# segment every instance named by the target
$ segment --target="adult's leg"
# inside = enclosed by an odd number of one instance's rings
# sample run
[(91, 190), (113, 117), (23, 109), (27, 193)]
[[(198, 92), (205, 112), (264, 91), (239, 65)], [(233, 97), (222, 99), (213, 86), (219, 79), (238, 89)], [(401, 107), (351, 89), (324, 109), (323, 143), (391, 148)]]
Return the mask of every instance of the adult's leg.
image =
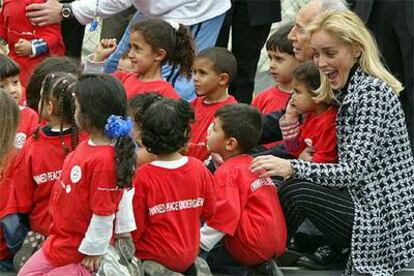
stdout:
[[(85, 26), (79, 23), (74, 17), (70, 19), (64, 20), (61, 23), (61, 28), (63, 40), (66, 49), (65, 51), (65, 55), (79, 59), (81, 58), (83, 41), (84, 36)], [(59, 2), (65, 3), (69, 3), (75, 0), (63, 0)]]
[(132, 5), (131, 7), (123, 11), (108, 18), (103, 19), (102, 28), (100, 37), (101, 39), (108, 38), (116, 38), (118, 42), (119, 41), (120, 41), (125, 31), (129, 24), (129, 23), (136, 12), (136, 8)]
[(338, 190), (305, 181), (293, 180), (284, 183), (279, 189), (279, 195), (285, 214), (289, 236), (295, 235), (297, 228), (307, 217), (319, 231), (322, 232), (329, 244), (333, 246), (346, 248), (350, 246), (351, 241), (354, 212), (354, 206), (347, 189)]
[(233, 6), (232, 25), (232, 52), (235, 56), (238, 64), (236, 77), (231, 83), (229, 89), (229, 93), (235, 96), (238, 101), (244, 103), (249, 104), (251, 103), (254, 86), (254, 81), (257, 69), (257, 65), (259, 60), (261, 51), (269, 35), (271, 24), (265, 25), (251, 26), (249, 19), (249, 14), (246, 1), (235, 1)]
[[(213, 18), (194, 25), (190, 25), (190, 30), (192, 34), (195, 41), (196, 54), (202, 50), (211, 47), (213, 47), (216, 43), (217, 38), (225, 17), (225, 14), (222, 14)], [(165, 79), (167, 79), (174, 87), (182, 98), (189, 101), (194, 99), (196, 97), (195, 92), (193, 80), (178, 76), (178, 70), (168, 65), (164, 65), (162, 69), (162, 73)]]

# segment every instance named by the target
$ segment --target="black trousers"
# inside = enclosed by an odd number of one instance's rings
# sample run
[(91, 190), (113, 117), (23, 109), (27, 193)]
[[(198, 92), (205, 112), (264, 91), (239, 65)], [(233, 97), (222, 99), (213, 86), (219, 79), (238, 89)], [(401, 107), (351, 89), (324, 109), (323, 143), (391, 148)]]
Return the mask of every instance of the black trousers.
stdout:
[(227, 48), (229, 37), (230, 27), (232, 27), (232, 52), (235, 56), (238, 64), (238, 70), (236, 78), (231, 83), (229, 89), (229, 93), (234, 96), (240, 102), (248, 104), (251, 103), (254, 86), (254, 82), (261, 51), (266, 41), (272, 24), (255, 26), (251, 26), (249, 19), (249, 13), (247, 7), (247, 3), (244, 1), (234, 1), (232, 7), (227, 13), (218, 37), (216, 44), (216, 46)]
[(329, 244), (333, 246), (342, 248), (344, 247), (349, 248), (351, 243), (352, 229), (354, 214), (354, 206), (347, 189), (334, 189), (305, 181), (295, 180), (284, 182), (279, 188), (279, 197), (284, 210), (288, 231), (289, 237), (293, 236), (302, 222), (307, 218), (311, 221), (314, 226), (323, 234)]
[(61, 29), (64, 43), (66, 50), (64, 55), (79, 59), (81, 58), (82, 49), (85, 26), (81, 24), (75, 19), (71, 18), (72, 19), (63, 20), (61, 23)]

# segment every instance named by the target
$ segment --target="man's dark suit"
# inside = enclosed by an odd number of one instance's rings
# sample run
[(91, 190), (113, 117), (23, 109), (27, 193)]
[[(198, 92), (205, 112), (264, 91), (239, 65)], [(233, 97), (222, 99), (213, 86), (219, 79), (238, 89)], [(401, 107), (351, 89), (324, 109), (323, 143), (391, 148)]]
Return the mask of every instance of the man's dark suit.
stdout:
[(250, 104), (254, 87), (254, 80), (261, 50), (265, 43), (270, 31), (271, 24), (281, 20), (281, 5), (279, 0), (232, 0), (232, 9), (228, 11), (216, 44), (217, 46), (226, 47), (228, 42), (230, 26), (232, 27), (232, 52), (236, 57), (238, 64), (238, 71), (237, 76), (230, 85), (229, 92), (236, 97), (238, 101)]
[(378, 43), (379, 48), (388, 67), (395, 77), (402, 82), (405, 88), (401, 93), (400, 99), (406, 116), (406, 120), (410, 136), (411, 146), (414, 153), (414, 85), (413, 85), (414, 71), (414, 1), (410, 0), (353, 0), (354, 10), (362, 19), (373, 33)]

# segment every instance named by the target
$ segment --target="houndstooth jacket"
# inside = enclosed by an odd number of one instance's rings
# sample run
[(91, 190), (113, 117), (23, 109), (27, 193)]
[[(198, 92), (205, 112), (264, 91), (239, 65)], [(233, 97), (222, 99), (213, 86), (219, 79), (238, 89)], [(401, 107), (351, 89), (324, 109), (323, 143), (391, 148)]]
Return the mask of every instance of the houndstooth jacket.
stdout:
[[(350, 78), (347, 89), (338, 92), (338, 99), (340, 103), (337, 119), (337, 134), (339, 163), (335, 164), (319, 164), (307, 162), (300, 160), (291, 160), (296, 178), (305, 179), (322, 185), (339, 188), (344, 187), (348, 189), (355, 206), (355, 212), (352, 237), (350, 263), (357, 272), (373, 275), (393, 275), (409, 264), (414, 254), (414, 163), (403, 112), (396, 94), (392, 90), (386, 83), (365, 73), (358, 67)], [(350, 264), (344, 274), (350, 274)]]

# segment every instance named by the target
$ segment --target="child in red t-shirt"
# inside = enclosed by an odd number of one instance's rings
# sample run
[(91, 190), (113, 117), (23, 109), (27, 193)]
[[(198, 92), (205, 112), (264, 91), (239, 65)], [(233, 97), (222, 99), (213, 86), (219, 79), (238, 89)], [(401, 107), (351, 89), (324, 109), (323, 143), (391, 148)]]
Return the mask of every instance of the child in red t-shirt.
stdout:
[[(336, 124), (337, 107), (332, 105), (333, 99), (331, 98), (319, 99), (316, 91), (320, 85), (320, 74), (318, 69), (313, 62), (309, 61), (298, 66), (293, 72), (293, 79), (292, 86), (294, 91), (292, 98), (287, 107), (286, 114), (281, 118), (279, 122), (285, 144), (289, 152), (295, 157), (304, 160), (319, 163), (337, 163), (337, 155)], [(298, 120), (299, 113), (305, 117), (302, 125), (299, 125)]]
[(276, 267), (271, 258), (283, 253), (286, 245), (287, 233), (283, 212), (278, 198), (276, 186), (269, 177), (265, 178), (259, 178), (259, 174), (251, 173), (250, 168), (252, 157), (246, 154), (254, 147), (260, 138), (262, 127), (262, 121), (260, 113), (256, 109), (244, 104), (231, 104), (223, 107), (216, 112), (213, 125), (209, 131), (207, 145), (210, 151), (219, 154), (225, 162), (215, 171), (214, 177), (217, 196), (217, 210), (212, 219), (207, 220), (201, 230), (201, 242), (202, 256), (208, 255), (206, 259), (213, 273), (234, 274), (238, 271), (245, 271), (246, 267), (253, 267), (266, 262)]
[(215, 212), (215, 198), (213, 177), (200, 160), (194, 158), (181, 155), (180, 151), (187, 143), (190, 133), (190, 123), (194, 117), (190, 104), (183, 100), (163, 99), (150, 105), (143, 115), (141, 138), (143, 144), (149, 152), (157, 155), (157, 160), (141, 166), (138, 170), (134, 182), (136, 193), (134, 197), (134, 211), (138, 229), (133, 234), (136, 250), (136, 256), (143, 260), (151, 260), (159, 263), (172, 271), (181, 272), (188, 270), (195, 260), (199, 251), (200, 237), (200, 221), (210, 219)]
[(156, 93), (151, 92), (147, 93), (141, 94), (133, 96), (128, 102), (128, 112), (129, 116), (133, 119), (134, 125), (134, 139), (137, 145), (137, 166), (139, 166), (148, 163), (157, 159), (157, 156), (147, 151), (145, 147), (142, 143), (141, 135), (142, 129), (142, 125), (143, 117), (147, 109), (154, 103), (165, 98)]
[[(23, 93), (23, 89), (20, 80), (19, 76), (20, 68), (13, 60), (8, 57), (4, 55), (0, 54), (0, 88), (4, 88), (4, 90), (12, 96), (19, 105), (22, 101)], [(36, 112), (30, 108), (20, 104), (20, 119), (18, 128), (16, 132), (15, 142), (14, 145), (16, 149), (20, 150), (29, 136), (32, 135), (36, 128), (38, 123), (38, 116)]]
[[(8, 262), (4, 259), (10, 259), (11, 253), (15, 253), (19, 249), (24, 238), (27, 232), (27, 227), (22, 223), (22, 219), (18, 214), (13, 188), (13, 176), (15, 173), (14, 167), (16, 163), (16, 159), (18, 152), (23, 146), (27, 138), (35, 131), (38, 121), (38, 117), (35, 111), (25, 106), (19, 106), (19, 122), (14, 141), (14, 150), (8, 157), (4, 164), (6, 169), (2, 173), (0, 177), (0, 269), (3, 262)], [(14, 99), (17, 104), (21, 103), (23, 91), (19, 77), (20, 68), (12, 59), (0, 53), (0, 93), (7, 93)]]
[[(129, 195), (125, 188), (132, 188), (132, 178), (135, 168), (135, 147), (129, 134), (132, 129), (132, 123), (126, 116), (127, 106), (126, 95), (121, 83), (109, 75), (82, 75), (75, 87), (75, 103), (76, 107), (75, 116), (78, 126), (89, 134), (89, 140), (83, 142), (71, 153), (65, 159), (60, 177), (54, 185), (49, 205), (52, 224), (49, 230), (49, 235), (42, 248), (33, 255), (20, 271), (20, 275), (28, 275), (32, 273), (60, 275), (90, 275), (98, 270), (103, 255), (107, 253), (113, 234), (125, 234), (136, 229), (132, 211), (132, 195), (129, 204), (125, 204), (124, 198)], [(122, 208), (127, 208), (130, 212), (125, 212)], [(116, 215), (117, 211), (122, 213), (122, 216)]]
[(53, 185), (60, 176), (64, 160), (68, 153), (74, 150), (79, 142), (78, 130), (75, 123), (74, 116), (75, 105), (72, 95), (77, 78), (73, 75), (66, 73), (53, 73), (46, 77), (42, 87), (39, 111), (41, 120), (46, 121), (47, 125), (41, 128), (39, 127), (33, 136), (29, 138), (19, 155), (16, 162), (14, 181), (15, 196), (19, 213), (28, 214), (30, 230), (20, 251), (16, 254), (14, 263), (20, 268), (37, 249), (41, 242), (48, 236), (51, 219), (49, 213), (49, 203)]
[(65, 48), (63, 42), (60, 24), (55, 24), (44, 26), (40, 26), (31, 23), (25, 14), (27, 5), (34, 3), (43, 3), (45, 0), (3, 0), (0, 12), (0, 38), (6, 41), (10, 50), (9, 55), (19, 64), (21, 69), (20, 74), (20, 79), (25, 87), (36, 65), (48, 56), (53, 55), (63, 56), (65, 52)]
[[(185, 76), (190, 77), (191, 73), (191, 67), (194, 55), (194, 49), (192, 39), (186, 27), (180, 24), (177, 30), (165, 21), (158, 19), (149, 19), (137, 23), (131, 27), (131, 32), (130, 41), (131, 47), (128, 54), (133, 66), (133, 72), (115, 72), (114, 74), (123, 84), (126, 90), (128, 100), (135, 95), (152, 91), (156, 92), (165, 97), (178, 99), (180, 97), (174, 88), (168, 81), (174, 81), (168, 79), (164, 81), (161, 71), (161, 66), (166, 63), (179, 67), (179, 74)], [(102, 39), (95, 53), (87, 58), (85, 70), (90, 72), (97, 71), (103, 71), (103, 66), (106, 58), (117, 49), (116, 39)]]
[[(269, 71), (272, 77), (276, 82), (275, 86), (270, 87), (263, 91), (258, 93), (258, 95), (253, 98), (251, 105), (258, 108), (258, 109), (262, 114), (266, 114), (279, 111), (285, 108), (292, 94), (292, 72), (299, 64), (294, 55), (292, 43), (288, 38), (288, 35), (293, 25), (285, 25), (276, 30), (269, 38), (266, 44), (266, 48), (269, 58)], [(266, 148), (270, 148), (281, 143), (279, 142), (275, 142), (263, 145)]]
[(225, 48), (215, 47), (204, 49), (199, 53), (196, 58), (193, 65), (193, 76), (197, 97), (192, 103), (195, 113), (195, 120), (193, 124), (189, 143), (187, 155), (195, 157), (203, 161), (209, 157), (209, 153), (206, 146), (207, 138), (207, 131), (214, 118), (214, 114), (218, 109), (227, 104), (236, 103), (236, 99), (228, 94), (227, 90), (230, 82), (235, 77), (237, 70), (237, 63), (233, 54)]

